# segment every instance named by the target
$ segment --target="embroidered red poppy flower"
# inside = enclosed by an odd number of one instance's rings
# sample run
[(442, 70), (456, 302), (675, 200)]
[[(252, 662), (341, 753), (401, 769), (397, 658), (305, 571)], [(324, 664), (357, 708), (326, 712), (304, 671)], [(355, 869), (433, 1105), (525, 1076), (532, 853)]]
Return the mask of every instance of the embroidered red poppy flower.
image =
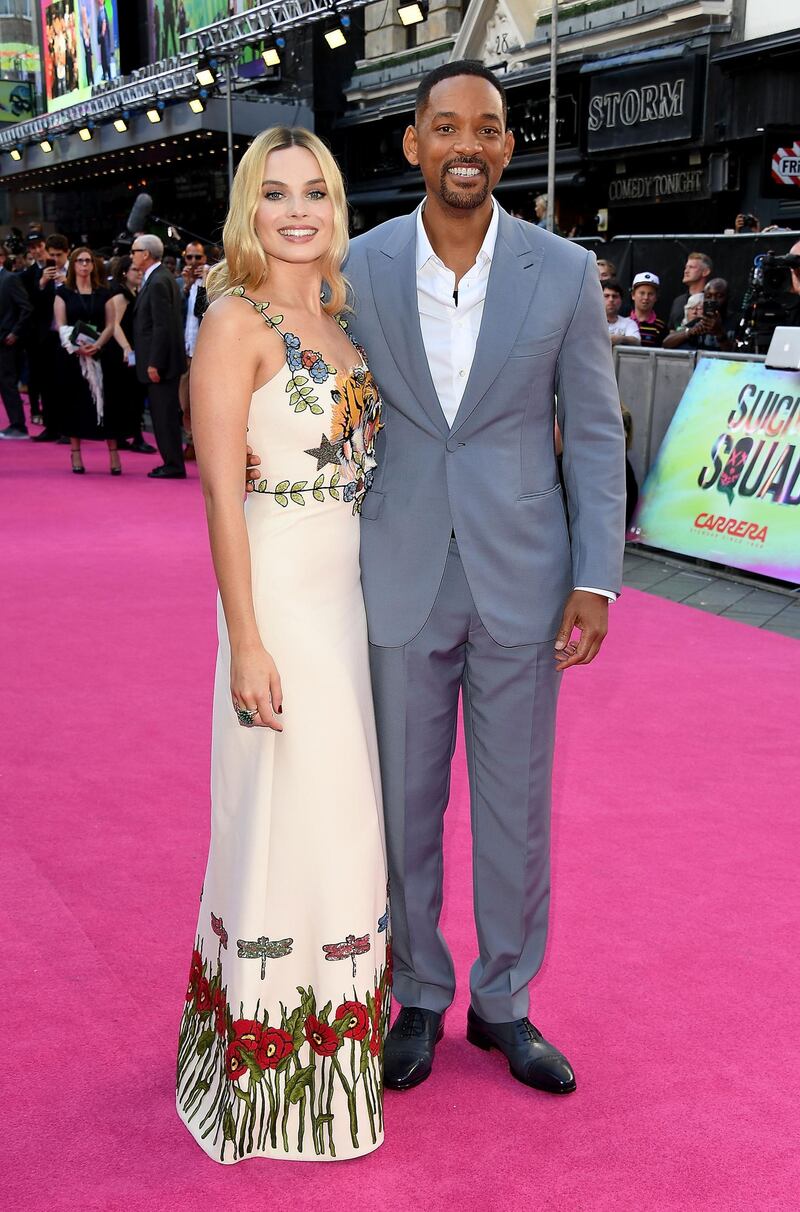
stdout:
[(321, 356), (318, 352), (309, 350), (303, 350), (301, 356), (302, 365), (305, 369), (309, 369), (321, 360)]
[(247, 1072), (247, 1067), (241, 1058), (243, 1047), (241, 1041), (235, 1040), (228, 1045), (226, 1050), (225, 1063), (225, 1068), (226, 1074), (229, 1080), (236, 1080)]
[(310, 1046), (319, 1056), (330, 1056), (336, 1051), (339, 1043), (336, 1033), (331, 1027), (321, 1021), (313, 1015), (309, 1014), (306, 1019), (304, 1029), (306, 1038)]
[(209, 983), (207, 977), (201, 977), (198, 983), (195, 998), (195, 1004), (197, 1012), (204, 1012), (211, 1009), (211, 997)]
[(224, 1037), (226, 1030), (226, 1013), (227, 1009), (225, 992), (219, 989), (215, 989), (213, 997), (212, 1006), (215, 1017), (215, 1027), (217, 1034)]
[(186, 996), (186, 1001), (191, 1001), (196, 992), (198, 984), (202, 975), (203, 964), (202, 957), (199, 951), (193, 949), (189, 978)]
[(233, 1043), (237, 1043), (250, 1052), (255, 1052), (261, 1040), (262, 1032), (262, 1025), (256, 1020), (250, 1020), (240, 1019), (233, 1022), (234, 1039)]
[(261, 1069), (275, 1069), (281, 1060), (293, 1051), (293, 1041), (292, 1036), (282, 1029), (274, 1028), (264, 1028), (256, 1055), (256, 1059)]
[(381, 1038), (378, 1030), (373, 1030), (369, 1043), (369, 1050), (372, 1056), (379, 1057), (381, 1050)]
[(337, 1008), (335, 1016), (337, 1020), (347, 1020), (347, 1028), (343, 1034), (343, 1038), (348, 1038), (358, 1041), (363, 1040), (369, 1029), (369, 1015), (367, 1007), (362, 1003), (355, 1001), (346, 1001)]

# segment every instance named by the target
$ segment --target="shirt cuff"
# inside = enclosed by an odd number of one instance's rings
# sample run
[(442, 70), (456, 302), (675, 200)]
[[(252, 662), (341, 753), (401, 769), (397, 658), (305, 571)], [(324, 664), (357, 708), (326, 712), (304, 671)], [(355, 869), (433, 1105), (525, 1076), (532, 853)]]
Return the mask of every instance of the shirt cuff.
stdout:
[(575, 591), (591, 592), (607, 598), (611, 602), (615, 602), (617, 598), (617, 594), (614, 592), (593, 587), (581, 586), (576, 586)]

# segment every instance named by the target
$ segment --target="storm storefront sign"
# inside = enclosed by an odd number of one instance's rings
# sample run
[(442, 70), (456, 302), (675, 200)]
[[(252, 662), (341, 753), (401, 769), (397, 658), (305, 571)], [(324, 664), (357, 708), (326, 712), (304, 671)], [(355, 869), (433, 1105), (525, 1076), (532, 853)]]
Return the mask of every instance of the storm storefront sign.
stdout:
[(707, 168), (703, 166), (680, 168), (669, 168), (648, 173), (627, 173), (612, 178), (608, 187), (608, 205), (616, 205), (662, 201), (681, 202), (707, 199), (711, 196)]
[(795, 584), (800, 582), (800, 373), (770, 370), (759, 364), (702, 358), (685, 392), (646, 481), (635, 523), (639, 539), (652, 546), (763, 574)]
[(763, 140), (762, 169), (762, 192), (769, 197), (790, 197), (800, 201), (800, 121), (795, 127), (778, 129), (770, 128), (765, 132)]
[(589, 152), (629, 148), (692, 138), (695, 132), (696, 88), (700, 74), (694, 57), (666, 61), (616, 72), (599, 72), (592, 75), (587, 115), (587, 148)]

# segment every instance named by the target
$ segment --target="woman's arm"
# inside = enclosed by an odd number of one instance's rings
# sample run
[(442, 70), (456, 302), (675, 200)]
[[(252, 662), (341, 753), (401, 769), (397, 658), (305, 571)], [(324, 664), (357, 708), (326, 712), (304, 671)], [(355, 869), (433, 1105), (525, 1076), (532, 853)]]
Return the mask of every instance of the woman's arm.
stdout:
[(57, 328), (63, 327), (67, 324), (66, 309), (65, 303), (63, 299), (60, 295), (56, 294), (54, 300), (54, 315), (55, 323)]
[(113, 337), (116, 324), (116, 315), (111, 296), (106, 301), (104, 310), (105, 326), (98, 339), (95, 346), (96, 350), (101, 350)]
[(128, 306), (128, 301), (124, 295), (120, 293), (111, 297), (111, 303), (114, 310), (114, 330), (113, 334), (114, 338), (121, 347), (126, 358), (132, 352), (131, 347), (121, 327), (121, 322), (124, 316)]
[(191, 366), (192, 431), (205, 502), (212, 556), (231, 645), (231, 690), (234, 701), (245, 708), (259, 707), (255, 723), (282, 732), (277, 716), (282, 706), (281, 681), (276, 667), (266, 648), (270, 638), (259, 634), (252, 597), (250, 549), (244, 516), (241, 456), (246, 444), (247, 421), (252, 393), (260, 382), (268, 380), (279, 368), (283, 350), (264, 339), (265, 327), (257, 315), (234, 298), (223, 298), (214, 303), (204, 317)]

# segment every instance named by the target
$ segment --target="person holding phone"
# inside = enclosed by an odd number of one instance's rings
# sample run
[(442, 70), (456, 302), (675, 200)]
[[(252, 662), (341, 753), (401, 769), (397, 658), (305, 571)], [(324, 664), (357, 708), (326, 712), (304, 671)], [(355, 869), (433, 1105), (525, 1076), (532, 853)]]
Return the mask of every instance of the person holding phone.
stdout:
[(187, 361), (187, 368), (180, 381), (179, 393), (183, 426), (188, 438), (184, 453), (186, 459), (193, 460), (195, 455), (191, 434), (190, 382), (189, 375), (205, 299), (204, 286), (209, 267), (206, 249), (201, 241), (189, 241), (183, 255), (184, 266), (182, 272), (183, 289), (184, 339)]
[(686, 325), (668, 334), (663, 340), (663, 348), (668, 349), (712, 350), (729, 352), (735, 349), (734, 331), (728, 325), (727, 311), (728, 305), (728, 284), (723, 278), (714, 278), (709, 281), (703, 292), (702, 314), (697, 316)]

